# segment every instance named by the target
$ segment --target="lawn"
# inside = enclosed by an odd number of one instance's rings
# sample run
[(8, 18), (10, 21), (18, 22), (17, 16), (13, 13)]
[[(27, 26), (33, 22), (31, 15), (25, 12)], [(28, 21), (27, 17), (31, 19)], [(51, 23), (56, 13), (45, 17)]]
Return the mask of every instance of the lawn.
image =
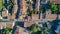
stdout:
[(3, 6), (3, 0), (0, 0), (0, 12), (2, 10)]

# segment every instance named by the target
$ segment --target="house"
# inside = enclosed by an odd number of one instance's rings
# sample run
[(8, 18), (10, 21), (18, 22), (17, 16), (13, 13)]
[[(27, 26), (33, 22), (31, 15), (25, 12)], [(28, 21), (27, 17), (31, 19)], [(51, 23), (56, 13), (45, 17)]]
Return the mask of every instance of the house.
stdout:
[(53, 2), (57, 4), (60, 4), (60, 0), (50, 0), (48, 1)]
[(16, 14), (13, 13), (11, 16), (11, 19), (15, 19), (16, 15)]
[(19, 19), (23, 19), (23, 16), (19, 16)]
[(8, 15), (8, 11), (5, 7), (2, 12), (2, 15), (3, 19), (6, 19)]
[(14, 6), (13, 7), (13, 11), (12, 16), (14, 16), (14, 18), (15, 18), (18, 8), (17, 0), (13, 0)]
[(19, 0), (21, 1), (20, 4), (21, 2), (20, 7), (20, 11), (23, 13), (21, 14), (26, 14), (26, 9), (27, 11), (26, 5), (26, 1), (24, 0)]
[(27, 28), (31, 26), (32, 26), (32, 21), (25, 21), (24, 23), (24, 27)]
[(13, 13), (16, 14), (18, 8), (19, 7), (15, 4), (13, 8)]
[(17, 11), (18, 7), (17, 0), (13, 0), (14, 5), (13, 8), (13, 13), (15, 14)]
[(60, 15), (58, 15), (58, 19), (60, 19)]
[(47, 14), (46, 17), (46, 19), (56, 19), (57, 15), (55, 14)]
[(8, 27), (12, 29), (14, 25), (14, 22), (0, 22), (0, 29), (7, 27)]
[(36, 0), (35, 11), (39, 11), (40, 7), (40, 0)]
[(21, 27), (17, 26), (16, 30), (15, 30), (14, 34), (28, 34), (28, 31), (25, 29)]
[(37, 14), (32, 14), (32, 20), (35, 21), (33, 20), (38, 20), (39, 19), (39, 15)]

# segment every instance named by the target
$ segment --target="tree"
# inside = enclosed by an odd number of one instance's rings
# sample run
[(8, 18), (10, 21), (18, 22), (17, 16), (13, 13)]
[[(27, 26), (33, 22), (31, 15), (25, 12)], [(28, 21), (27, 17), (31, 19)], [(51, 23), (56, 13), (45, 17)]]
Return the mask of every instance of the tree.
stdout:
[(54, 3), (50, 3), (49, 5), (51, 10), (56, 14), (57, 14), (57, 18), (55, 19), (58, 19), (58, 14), (59, 8), (58, 10), (58, 5)]
[(12, 13), (12, 9), (14, 4), (12, 0), (9, 0), (8, 6), (9, 6), (8, 10), (9, 8), (9, 13)]
[(27, 10), (27, 15), (30, 16), (32, 15), (30, 14), (38, 14), (38, 12), (34, 10), (30, 11), (31, 10)]
[(42, 7), (42, 13), (45, 13), (47, 9), (48, 8)]
[(56, 19), (60, 18), (58, 16), (60, 13), (60, 5), (57, 4), (57, 10), (58, 8), (57, 13), (57, 18)]
[(34, 24), (31, 26), (30, 33), (31, 34), (44, 34), (48, 29), (46, 26), (45, 28), (38, 25), (39, 24)]
[(27, 15), (30, 16), (32, 15), (30, 14), (32, 14), (30, 10), (27, 9)]
[(34, 33), (38, 31), (38, 25), (37, 24), (33, 24), (31, 27), (30, 32), (30, 34)]
[(26, 0), (28, 4), (30, 4), (31, 6), (31, 4), (30, 0)]
[(60, 5), (57, 4), (58, 12), (59, 15), (60, 13)]
[(5, 28), (3, 33), (5, 34), (9, 34), (9, 32), (12, 32), (12, 29), (11, 29), (7, 27)]
[(2, 32), (0, 32), (0, 34), (10, 34), (8, 33), (13, 32), (11, 31), (13, 30), (8, 27), (4, 28), (4, 31)]
[(38, 14), (38, 12), (34, 10), (30, 11), (33, 13), (31, 14)]
[(58, 11), (57, 6), (55, 3), (51, 3), (50, 2), (49, 7), (53, 12), (54, 10), (54, 13), (57, 13), (57, 9)]

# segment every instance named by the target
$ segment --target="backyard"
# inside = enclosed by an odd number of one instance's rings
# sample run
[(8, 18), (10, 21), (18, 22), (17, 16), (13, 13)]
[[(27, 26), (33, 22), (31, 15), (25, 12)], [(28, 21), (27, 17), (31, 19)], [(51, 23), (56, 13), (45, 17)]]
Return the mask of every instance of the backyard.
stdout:
[(0, 0), (0, 12), (2, 10), (3, 6), (3, 0)]

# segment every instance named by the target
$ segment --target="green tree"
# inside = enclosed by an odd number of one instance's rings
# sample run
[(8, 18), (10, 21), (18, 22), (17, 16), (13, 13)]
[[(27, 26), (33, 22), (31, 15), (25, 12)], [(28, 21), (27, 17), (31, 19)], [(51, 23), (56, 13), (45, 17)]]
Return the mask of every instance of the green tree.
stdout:
[(30, 30), (30, 34), (44, 34), (48, 29), (48, 27), (42, 27), (37, 24), (33, 24)]
[(4, 28), (4, 31), (2, 32), (0, 32), (0, 34), (9, 34), (9, 32), (12, 32), (12, 29), (8, 27)]
[(38, 31), (38, 25), (37, 24), (33, 24), (30, 30), (30, 34), (34, 33)]
[(38, 14), (38, 12), (34, 10), (30, 11), (33, 13), (31, 14)]
[(9, 8), (9, 13), (11, 13), (12, 9), (14, 4), (12, 0), (9, 0), (8, 6), (9, 6), (8, 10)]
[(60, 14), (60, 5), (57, 5), (58, 10), (58, 14)]
[(54, 14), (55, 12), (56, 14), (58, 9), (56, 4), (55, 3), (51, 3), (50, 2), (49, 7), (53, 12), (54, 10)]
[(27, 10), (27, 15), (30, 16), (32, 15), (30, 14), (32, 14), (30, 10)]
[(13, 32), (11, 31), (13, 30), (7, 27), (4, 29), (4, 30), (3, 34), (9, 34), (9, 32)]
[(27, 3), (31, 5), (32, 3), (31, 4), (30, 0), (26, 0)]
[(45, 13), (47, 9), (48, 8), (42, 7), (42, 13)]

